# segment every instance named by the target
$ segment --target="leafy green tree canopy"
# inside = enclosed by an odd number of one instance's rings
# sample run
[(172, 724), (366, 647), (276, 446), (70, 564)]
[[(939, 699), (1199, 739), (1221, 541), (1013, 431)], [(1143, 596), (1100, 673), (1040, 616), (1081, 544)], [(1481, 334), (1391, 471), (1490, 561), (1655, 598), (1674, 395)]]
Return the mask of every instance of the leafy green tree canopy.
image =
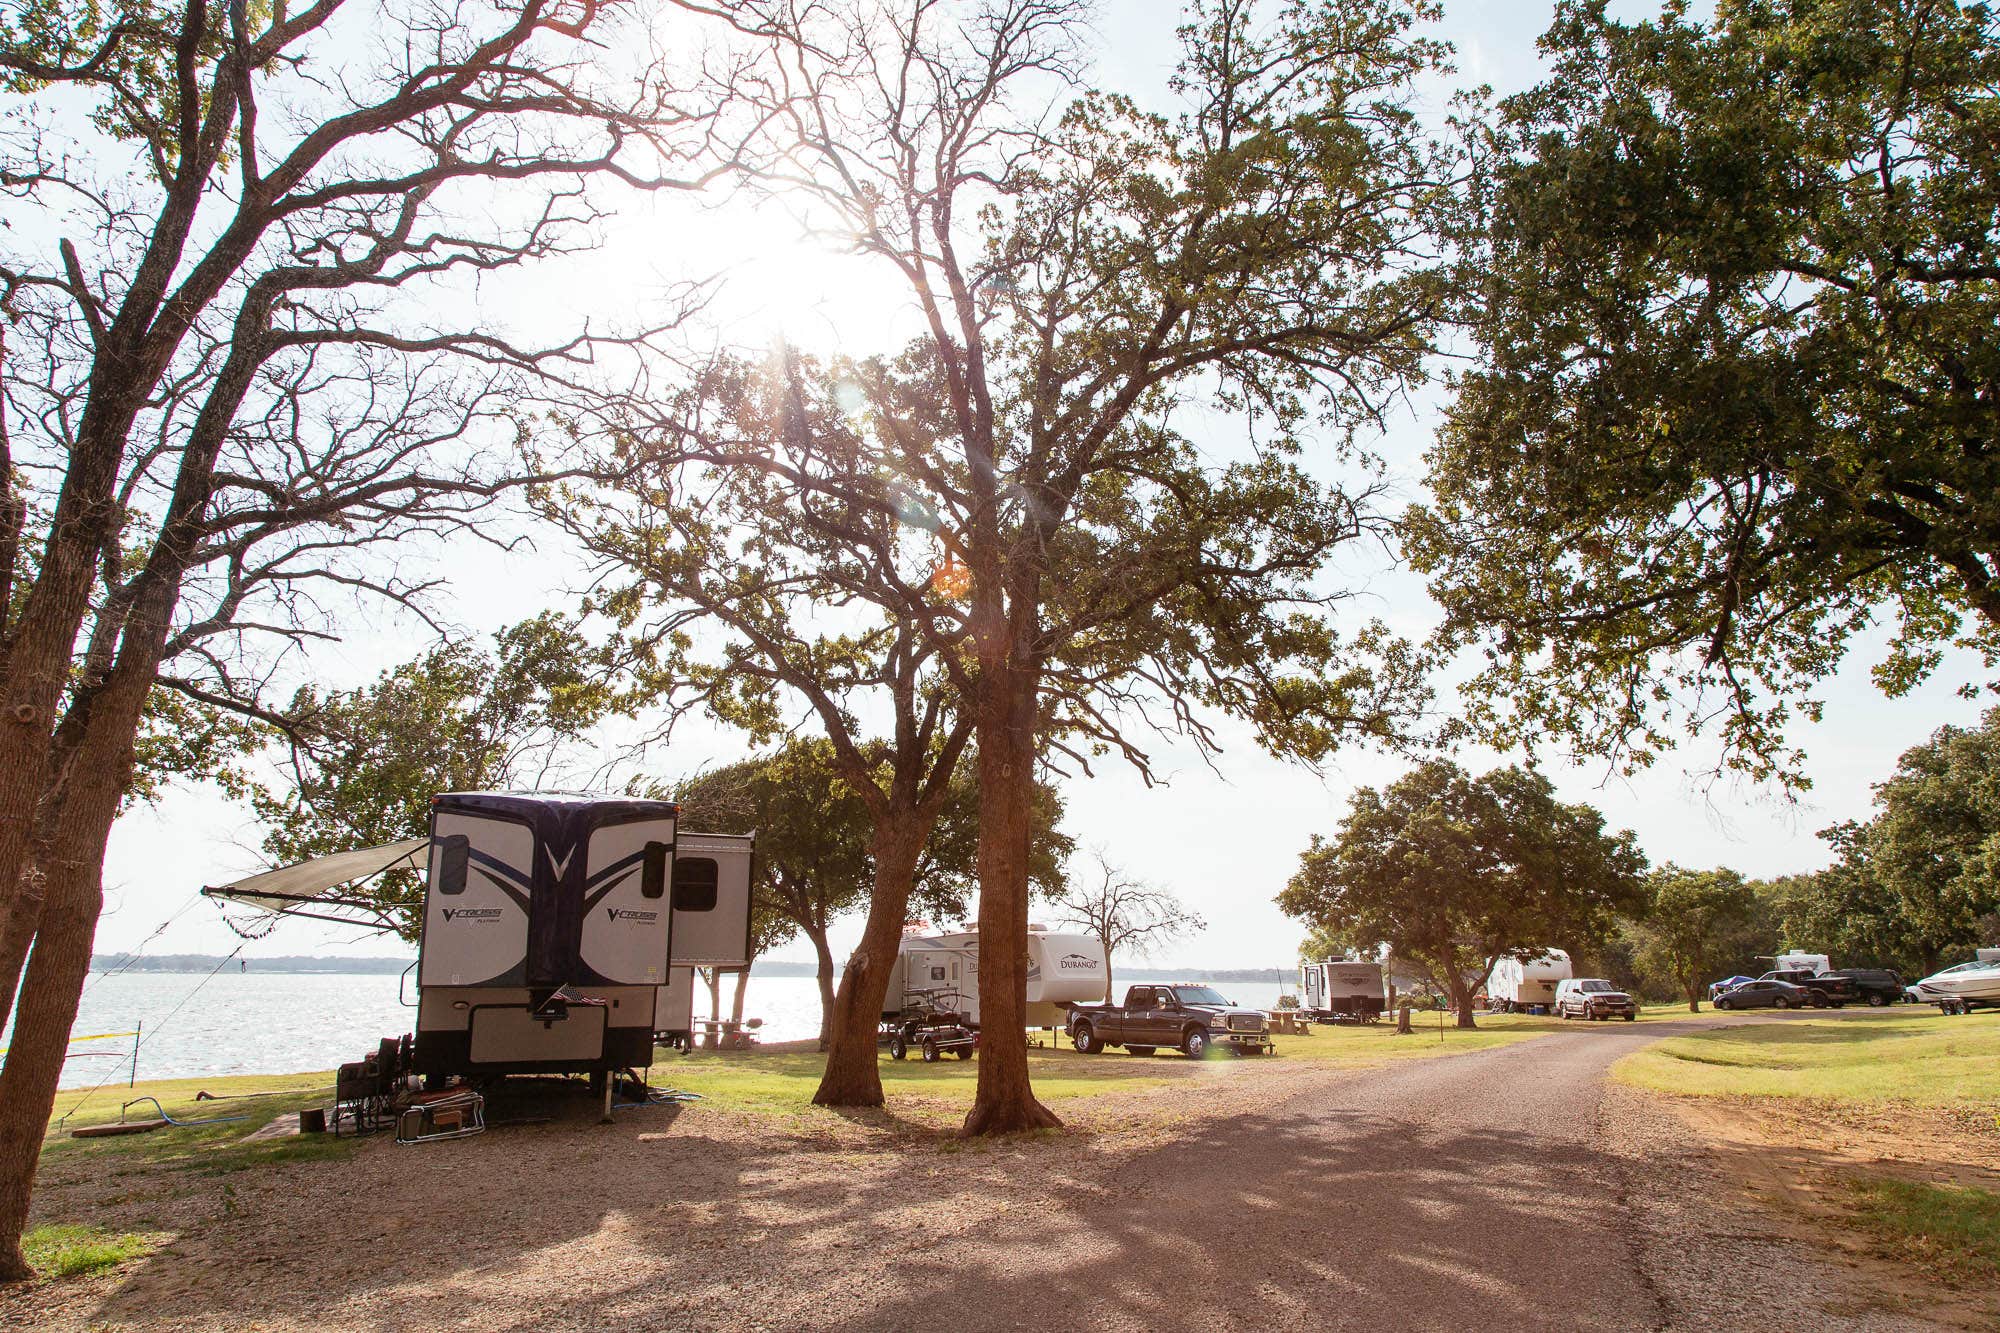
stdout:
[[(612, 684), (615, 646), (588, 644), (571, 618), (548, 612), (498, 632), (490, 652), (467, 642), (450, 642), (384, 674), (373, 685), (345, 691), (300, 690), (288, 710), (298, 720), (285, 765), (286, 786), (253, 791), (252, 806), (267, 828), (264, 849), (282, 860), (299, 860), (418, 836), (427, 828), (430, 800), (436, 793), (537, 785), (557, 768), (566, 750), (611, 712), (629, 710), (636, 702)], [(372, 889), (385, 903), (403, 909), (403, 935), (416, 938), (421, 888), (413, 872), (381, 876)]]
[(2000, 710), (1991, 710), (1978, 728), (1944, 727), (1900, 756), (1895, 772), (1876, 788), (1877, 815), (1863, 823), (1841, 823), (1821, 832), (1839, 852), (1833, 867), (1793, 883), (1783, 901), (1787, 943), (1837, 953), (1842, 961), (1892, 966), (1911, 974), (1928, 973), (1990, 940), (2000, 908)]
[(1508, 101), (1492, 140), (1462, 282), (1477, 350), (1429, 459), (1434, 502), (1410, 511), (1407, 549), (1447, 611), (1446, 646), (1483, 645), (1486, 668), (1471, 689), (1471, 722), (1500, 744), (1543, 739), (1642, 766), (1684, 734), (1719, 728), (1724, 769), (1805, 788), (1786, 724), (1820, 715), (1813, 693), (1877, 613), (1892, 612), (1900, 630), (1876, 680), (1893, 694), (1925, 677), (1953, 642), (2000, 650), (2000, 233), (2000, 27), (1987, 5), (1846, 0), (1723, 0), (1705, 22), (1674, 2), (1652, 23), (1612, 22), (1603, 0), (1565, 0), (1542, 44), (1554, 68), (1545, 84)]
[(1757, 896), (1739, 873), (1725, 869), (1695, 871), (1668, 864), (1653, 872), (1646, 882), (1645, 920), (1639, 929), (1637, 959), (1641, 966), (1667, 975), (1693, 1012), (1699, 1012), (1699, 1001), (1707, 983), (1723, 974), (1722, 969), (1742, 961), (1745, 931), (1762, 927)]
[(1462, 1026), (1472, 1026), (1472, 997), (1499, 957), (1529, 957), (1552, 945), (1578, 952), (1610, 936), (1617, 912), (1640, 904), (1645, 862), (1630, 833), (1606, 834), (1601, 814), (1588, 806), (1561, 803), (1544, 775), (1515, 766), (1475, 777), (1447, 761), (1433, 759), (1381, 790), (1362, 788), (1351, 798), (1349, 814), (1332, 840), (1315, 835), (1298, 871), (1276, 899), (1281, 909), (1333, 940), (1385, 943), (1394, 956), (1423, 965), (1452, 998)]

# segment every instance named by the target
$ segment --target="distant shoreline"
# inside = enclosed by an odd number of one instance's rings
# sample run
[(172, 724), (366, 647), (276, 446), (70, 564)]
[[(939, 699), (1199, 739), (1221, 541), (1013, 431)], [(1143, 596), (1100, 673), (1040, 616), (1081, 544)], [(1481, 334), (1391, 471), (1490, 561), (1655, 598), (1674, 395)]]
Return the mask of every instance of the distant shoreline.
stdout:
[[(135, 957), (128, 954), (93, 955), (90, 972), (208, 973), (231, 961), (230, 971), (247, 973), (297, 974), (394, 975), (409, 969), (415, 958), (288, 956), (229, 960), (219, 955), (167, 954)], [(1292, 974), (1276, 968), (1245, 969), (1155, 968), (1118, 967), (1114, 975), (1120, 980), (1146, 981), (1285, 982)], [(772, 959), (758, 962), (751, 971), (755, 977), (811, 978), (817, 974), (814, 963)]]

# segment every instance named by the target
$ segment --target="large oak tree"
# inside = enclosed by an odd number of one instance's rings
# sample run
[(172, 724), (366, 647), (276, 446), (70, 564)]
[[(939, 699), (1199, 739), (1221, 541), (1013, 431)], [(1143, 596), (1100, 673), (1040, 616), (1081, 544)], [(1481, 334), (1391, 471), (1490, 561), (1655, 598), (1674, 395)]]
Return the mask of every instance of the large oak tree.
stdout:
[(1461, 273), (1477, 363), (1461, 377), (1429, 463), (1434, 500), (1410, 513), (1409, 551), (1447, 611), (1446, 644), (1481, 646), (1485, 665), (1469, 695), (1474, 723), (1497, 741), (1553, 742), (1643, 765), (1693, 731), (1718, 731), (1726, 769), (1807, 786), (1787, 723), (1820, 715), (1814, 692), (1869, 624), (1892, 619), (1898, 634), (1876, 678), (1893, 693), (1931, 673), (1950, 644), (2000, 649), (2000, 35), (1992, 8), (1943, 0), (1724, 0), (1705, 18), (1676, 3), (1651, 22), (1612, 21), (1602, 0), (1565, 0), (1542, 44), (1553, 68), (1544, 84), (1504, 103)]
[[(104, 843), (133, 774), (135, 743), (158, 686), (249, 709), (269, 658), (243, 671), (244, 642), (271, 633), (292, 644), (330, 636), (352, 595), (418, 604), (431, 580), (407, 575), (401, 561), (429, 532), (480, 532), (473, 519), (508, 481), (512, 430), (493, 431), (506, 404), (575, 381), (610, 341), (575, 330), (514, 340), (470, 298), (468, 283), (592, 243), (601, 183), (653, 189), (695, 185), (710, 147), (715, 94), (674, 79), (625, 5), (543, 0), (496, 5), (184, 4), (32, 6), (11, 11), (0, 37), (0, 76), (17, 102), (0, 150), (11, 225), (0, 248), (0, 306), (7, 320), (0, 393), (0, 598), (0, 936), (11, 959), (33, 934), (12, 1046), (0, 1078), (0, 1279), (27, 1276), (18, 1248), (39, 1149), (99, 914)], [(618, 70), (597, 67), (614, 29), (626, 35)]]
[(1612, 935), (1617, 914), (1642, 905), (1644, 860), (1629, 832), (1608, 834), (1596, 809), (1559, 802), (1547, 778), (1516, 766), (1474, 777), (1448, 761), (1432, 759), (1381, 790), (1363, 787), (1352, 796), (1348, 814), (1333, 839), (1315, 835), (1298, 871), (1276, 899), (1282, 909), (1325, 937), (1362, 946), (1387, 945), (1393, 957), (1419, 963), (1450, 998), (1460, 1027), (1474, 1026), (1472, 1000), (1501, 957), (1530, 958), (1554, 946), (1578, 956)]
[[(899, 359), (844, 368), (852, 423), (839, 440), (863, 437), (882, 463), (808, 496), (808, 507), (841, 508), (910, 595), (894, 615), (929, 647), (977, 737), (982, 1020), (997, 1033), (1024, 1025), (1031, 791), (1044, 760), (1111, 752), (1145, 765), (1148, 727), (1178, 732), (1209, 749), (1216, 710), (1246, 718), (1273, 750), (1318, 758), (1352, 734), (1392, 735), (1415, 693), (1407, 660), (1379, 627), (1336, 624), (1322, 569), (1333, 552), (1368, 532), (1370, 488), (1331, 487), (1302, 463), (1309, 447), (1350, 444), (1418, 374), (1446, 294), (1433, 243), (1453, 196), (1456, 153), (1416, 121), (1414, 88), (1443, 67), (1445, 51), (1410, 31), (1426, 7), (1381, 0), (1202, 0), (1187, 7), (1169, 108), (1155, 114), (1112, 92), (1078, 91), (1087, 5), (1067, 0), (991, 0), (963, 7), (903, 0), (893, 5), (773, 6), (774, 53), (791, 106), (772, 117), (771, 153), (759, 181), (825, 241), (872, 261), (919, 320), (923, 335)], [(1024, 1048), (1005, 1039), (986, 1044), (966, 1134), (1059, 1124), (1032, 1094)], [(897, 533), (932, 532), (954, 576), (942, 596)], [(768, 447), (716, 452), (723, 466), (764, 469)]]

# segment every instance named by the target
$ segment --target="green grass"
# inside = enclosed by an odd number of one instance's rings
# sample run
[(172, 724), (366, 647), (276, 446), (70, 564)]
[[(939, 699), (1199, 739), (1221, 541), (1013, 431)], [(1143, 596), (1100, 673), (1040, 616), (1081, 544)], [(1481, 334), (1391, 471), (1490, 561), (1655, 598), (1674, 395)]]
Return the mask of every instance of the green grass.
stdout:
[[(823, 1072), (824, 1056), (811, 1052), (661, 1053), (651, 1075), (655, 1083), (702, 1095), (705, 1104), (769, 1115), (793, 1116), (814, 1111), (809, 1104)], [(1028, 1061), (1038, 1097), (1053, 1103), (1160, 1086), (1193, 1071), (1176, 1068), (1165, 1059), (1141, 1060), (1121, 1054), (1086, 1057), (1068, 1049), (1031, 1048)], [(914, 1055), (897, 1063), (883, 1056), (878, 1064), (890, 1110), (926, 1108), (940, 1114), (958, 1115), (971, 1105), (978, 1062), (948, 1056), (936, 1064), (925, 1064)]]
[(60, 1279), (90, 1273), (147, 1254), (154, 1243), (141, 1235), (108, 1233), (93, 1226), (73, 1224), (46, 1224), (30, 1228), (22, 1239), (23, 1253), (29, 1264), (44, 1277)]
[(1702, 1096), (1798, 1097), (1857, 1103), (1907, 1102), (1925, 1106), (2000, 1098), (2000, 1023), (1984, 1016), (1949, 1018), (1930, 1008), (1900, 1007), (1733, 1028), (1665, 1039), (1618, 1062), (1612, 1073), (1623, 1082), (1668, 1092)]
[[(321, 1136), (283, 1138), (246, 1144), (240, 1140), (279, 1114), (329, 1102), (333, 1086), (330, 1072), (145, 1081), (133, 1087), (109, 1086), (87, 1095), (78, 1089), (59, 1092), (43, 1150), (45, 1160), (92, 1162), (109, 1171), (152, 1166), (207, 1172), (234, 1172), (270, 1163), (340, 1157), (352, 1150), (353, 1141)], [(155, 1097), (168, 1116), (182, 1121), (244, 1116), (207, 1125), (169, 1126), (143, 1134), (97, 1139), (70, 1139), (67, 1129), (120, 1120), (120, 1104), (148, 1096)], [(128, 1118), (138, 1120), (156, 1117), (149, 1102), (131, 1106)], [(233, 1099), (196, 1100), (201, 1090)], [(237, 1100), (249, 1094), (276, 1094)]]
[[(1277, 1062), (1301, 1060), (1357, 1070), (1396, 1062), (1488, 1049), (1536, 1037), (1566, 1025), (1545, 1018), (1481, 1015), (1478, 1028), (1467, 1032), (1452, 1027), (1448, 1015), (1441, 1040), (1434, 1015), (1419, 1016), (1414, 1034), (1397, 1037), (1393, 1021), (1357, 1026), (1317, 1025), (1309, 1036), (1277, 1035)], [(815, 1053), (753, 1051), (722, 1054), (699, 1051), (686, 1055), (662, 1052), (652, 1071), (654, 1082), (701, 1094), (708, 1104), (782, 1117), (814, 1113), (809, 1103), (822, 1071), (823, 1057)], [(1149, 1089), (1234, 1068), (1238, 1062), (1223, 1054), (1198, 1064), (1169, 1049), (1141, 1058), (1120, 1049), (1086, 1057), (1064, 1046), (1030, 1048), (1029, 1065), (1037, 1096), (1059, 1109), (1064, 1102)], [(914, 1056), (897, 1063), (882, 1055), (879, 1065), (890, 1110), (910, 1110), (921, 1118), (956, 1118), (970, 1105), (977, 1074), (977, 1061), (962, 1062), (949, 1056), (935, 1065), (925, 1065)], [(1243, 1064), (1261, 1063), (1266, 1057), (1253, 1057)]]
[(1878, 1177), (1851, 1182), (1854, 1220), (1867, 1231), (1893, 1247), (1897, 1253), (1948, 1279), (1989, 1283), (2000, 1278), (2000, 1194), (1978, 1187), (1941, 1185)]

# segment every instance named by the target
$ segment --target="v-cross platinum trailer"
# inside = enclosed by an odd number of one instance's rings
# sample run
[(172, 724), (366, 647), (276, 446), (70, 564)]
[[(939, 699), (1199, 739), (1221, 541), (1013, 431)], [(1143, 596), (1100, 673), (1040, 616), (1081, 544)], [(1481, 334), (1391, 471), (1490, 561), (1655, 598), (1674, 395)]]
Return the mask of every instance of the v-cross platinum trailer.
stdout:
[(573, 794), (477, 792), (433, 797), (429, 837), (332, 855), (202, 890), (204, 894), (266, 914), (296, 915), (389, 932), (404, 924), (395, 905), (355, 886), (383, 874), (423, 872), (425, 878), (412, 1064), (426, 1075), (588, 1072), (594, 1074), (649, 1065), (656, 1032), (686, 1032), (694, 966), (745, 967), (749, 961), (753, 836), (680, 833), (674, 802)]
[(674, 868), (676, 805), (654, 800), (490, 793), (450, 793), (433, 798), (429, 860), (418, 971), (419, 1005), (413, 1057), (416, 1070), (426, 1075), (597, 1072), (651, 1064), (657, 990), (667, 979), (673, 913), (667, 894)]

